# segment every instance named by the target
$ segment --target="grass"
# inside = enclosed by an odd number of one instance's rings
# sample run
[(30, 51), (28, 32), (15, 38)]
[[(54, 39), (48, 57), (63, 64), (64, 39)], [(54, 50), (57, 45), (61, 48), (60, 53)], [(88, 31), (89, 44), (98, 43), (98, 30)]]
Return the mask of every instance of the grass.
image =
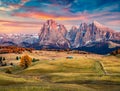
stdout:
[(0, 87), (1, 88), (0, 91), (84, 91), (82, 90), (87, 91), (94, 91), (94, 89), (88, 87), (82, 86), (71, 84), (63, 84), (65, 85), (61, 84), (51, 84), (47, 85), (39, 85), (33, 86), (35, 85), (24, 86), (20, 86), (12, 87), (14, 86), (10, 87), (12, 86), (8, 86), (8, 88)]
[(94, 71), (93, 67), (94, 61), (86, 59), (82, 59), (82, 60), (77, 58), (75, 59), (70, 59), (60, 58), (62, 59), (57, 59), (53, 61), (47, 60), (46, 60), (43, 62), (37, 63), (39, 64), (34, 65), (31, 67), (23, 71), (22, 74), (26, 74), (30, 73), (29, 74), (31, 73), (32, 76), (32, 74), (35, 75), (33, 74), (44, 73), (48, 73), (63, 72), (67, 72), (65, 73), (74, 72), (72, 73), (80, 72), (93, 73)]
[[(19, 67), (18, 65), (14, 66), (0, 67), (0, 91), (120, 91), (120, 86), (119, 88), (120, 82), (120, 71), (119, 69), (120, 65), (120, 61), (119, 63), (120, 58), (115, 56), (104, 56), (92, 54), (87, 55), (85, 54), (68, 54), (65, 52), (59, 52), (49, 51), (51, 52), (45, 51), (40, 51), (40, 52), (32, 54), (29, 53), (30, 56), (41, 60), (37, 62), (35, 62), (28, 68), (24, 70)], [(8, 74), (2, 73), (8, 68), (12, 70), (12, 74)], [(67, 56), (73, 56), (73, 59), (66, 59)], [(11, 58), (12, 62), (14, 61)]]
[(95, 61), (93, 68), (95, 69), (97, 73), (102, 75), (106, 75), (106, 72), (103, 65), (100, 61)]
[(120, 58), (119, 58), (115, 56), (106, 56), (108, 57), (104, 57), (100, 59), (103, 64), (104, 64), (104, 68), (108, 74), (117, 74), (115, 73), (120, 74), (120, 69), (119, 71), (120, 67), (120, 60), (119, 62), (120, 59)]
[(18, 84), (22, 84), (32, 82), (32, 80), (28, 80), (24, 78), (21, 78), (20, 76), (20, 78), (14, 75), (6, 74), (4, 73), (0, 73), (0, 86), (5, 85), (9, 85)]

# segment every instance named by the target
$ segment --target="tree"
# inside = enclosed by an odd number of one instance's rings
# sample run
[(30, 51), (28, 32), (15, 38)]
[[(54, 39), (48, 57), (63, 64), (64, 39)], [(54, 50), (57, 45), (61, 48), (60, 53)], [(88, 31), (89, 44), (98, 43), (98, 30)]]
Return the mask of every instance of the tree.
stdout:
[(21, 57), (18, 58), (21, 59)]
[(2, 61), (2, 57), (0, 57), (0, 61)]
[(32, 59), (32, 58), (27, 55), (25, 55), (21, 57), (20, 64), (21, 67), (27, 68), (31, 65)]
[(6, 60), (4, 56), (3, 58), (3, 61)]
[(10, 69), (6, 69), (5, 73), (12, 74), (12, 71)]
[(19, 60), (19, 58), (20, 57), (16, 56), (16, 60)]
[(1, 64), (3, 65), (1, 66), (7, 66), (7, 63), (5, 62)]
[(13, 63), (11, 63), (9, 64), (13, 66)]
[(2, 61), (2, 57), (0, 57), (0, 66), (2, 66), (3, 62)]

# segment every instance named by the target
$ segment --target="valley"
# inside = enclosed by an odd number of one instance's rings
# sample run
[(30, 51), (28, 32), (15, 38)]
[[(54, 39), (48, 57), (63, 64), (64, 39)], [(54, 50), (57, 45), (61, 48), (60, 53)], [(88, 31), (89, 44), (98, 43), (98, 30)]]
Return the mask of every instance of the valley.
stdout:
[[(76, 53), (65, 51), (53, 51), (39, 50), (35, 50), (32, 52), (25, 51), (21, 54), (10, 53), (6, 54), (0, 54), (0, 56), (5, 57), (5, 62), (7, 62), (7, 66), (1, 66), (0, 69), (0, 91), (119, 91), (120, 89), (120, 62), (120, 55), (115, 56), (109, 55), (101, 55), (89, 53), (89, 54)], [(27, 54), (32, 58), (39, 59), (38, 61), (32, 62), (32, 63), (27, 69), (23, 69), (19, 66), (20, 62), (20, 59), (16, 60), (16, 56), (20, 57)], [(9, 69), (11, 73), (6, 73), (6, 69), (7, 70)], [(12, 61), (13, 65), (9, 65)]]

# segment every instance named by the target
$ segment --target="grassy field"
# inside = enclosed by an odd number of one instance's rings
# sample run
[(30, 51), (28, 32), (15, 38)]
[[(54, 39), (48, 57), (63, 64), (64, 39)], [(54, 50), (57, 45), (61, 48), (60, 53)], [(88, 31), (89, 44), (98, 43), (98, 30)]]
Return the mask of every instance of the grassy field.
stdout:
[[(91, 54), (79, 54), (63, 52), (47, 51), (33, 51), (35, 52), (31, 53), (26, 52), (22, 54), (1, 54), (0, 56), (4, 56), (6, 59), (7, 64), (12, 62), (15, 66), (8, 66), (0, 67), (0, 91), (120, 91), (120, 57), (119, 55), (115, 56), (111, 56)], [(25, 54), (28, 54), (30, 57), (35, 58), (40, 60), (41, 61), (33, 62), (32, 64), (29, 68), (25, 69), (24, 70), (19, 67), (19, 64), (20, 60), (15, 60), (16, 56), (21, 56)], [(8, 74), (4, 72), (9, 69), (12, 73), (13, 74)], [(74, 58), (69, 59), (65, 57), (71, 56)]]

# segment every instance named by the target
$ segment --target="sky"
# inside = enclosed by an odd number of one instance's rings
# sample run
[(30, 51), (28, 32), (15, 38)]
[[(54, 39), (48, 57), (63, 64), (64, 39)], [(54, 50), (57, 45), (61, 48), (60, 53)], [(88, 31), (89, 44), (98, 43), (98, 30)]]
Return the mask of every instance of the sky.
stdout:
[(72, 26), (76, 26), (78, 27), (82, 22), (91, 23), (95, 20), (102, 24), (107, 26), (112, 29), (118, 31), (116, 32), (120, 32), (120, 0), (0, 0), (0, 33), (38, 33), (44, 22), (46, 22), (46, 20), (52, 19), (56, 21), (58, 23), (65, 25), (65, 27), (69, 30)]

